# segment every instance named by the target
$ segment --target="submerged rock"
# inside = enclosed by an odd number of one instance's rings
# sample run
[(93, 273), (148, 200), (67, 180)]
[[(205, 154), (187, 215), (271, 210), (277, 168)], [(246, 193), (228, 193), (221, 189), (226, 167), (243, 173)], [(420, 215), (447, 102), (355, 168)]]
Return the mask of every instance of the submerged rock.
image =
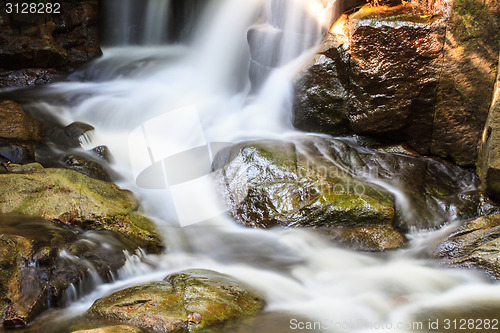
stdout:
[[(224, 154), (219, 154), (214, 165), (215, 169), (224, 169), (224, 179), (219, 182), (227, 186), (225, 202), (229, 203), (231, 213), (238, 221), (247, 226), (263, 228), (278, 226), (341, 227), (350, 227), (372, 225), (392, 225), (394, 218), (394, 202), (391, 195), (376, 185), (354, 178), (349, 174), (349, 170), (337, 165), (322, 154), (321, 149), (331, 149), (326, 141), (312, 140), (301, 145), (277, 141), (261, 141), (242, 143), (232, 148)], [(340, 155), (334, 157), (351, 158), (348, 150), (344, 153), (339, 150)], [(332, 141), (332, 146), (342, 146), (341, 141)]]
[(284, 141), (258, 141), (244, 142), (222, 151), (216, 157), (213, 167), (217, 171), (216, 182), (229, 213), (238, 222), (248, 227), (269, 228), (278, 226), (291, 227), (334, 228), (327, 232), (331, 238), (356, 248), (371, 250), (394, 248), (404, 244), (404, 237), (399, 233), (413, 228), (422, 229), (439, 227), (447, 222), (448, 218), (459, 219), (473, 218), (495, 209), (477, 188), (479, 182), (473, 171), (461, 168), (450, 163), (408, 154), (402, 154), (400, 149), (374, 150), (358, 146), (353, 142), (310, 136), (303, 136)]
[(110, 281), (114, 273), (125, 264), (126, 258), (124, 251), (132, 253), (139, 247), (118, 232), (103, 231), (99, 232), (64, 227), (40, 218), (9, 214), (0, 214), (0, 310), (3, 327), (23, 327), (30, 323), (34, 317), (50, 306), (55, 307), (63, 305), (68, 301), (67, 289), (71, 287), (87, 292), (101, 281)]
[(483, 269), (491, 276), (496, 279), (500, 279), (500, 214), (495, 214), (481, 217), (464, 223), (443, 240), (435, 249), (432, 255), (443, 260), (443, 265)]
[(95, 179), (110, 182), (111, 178), (109, 174), (105, 168), (101, 164), (82, 154), (78, 155), (74, 154), (75, 155), (69, 155), (65, 157), (64, 162), (66, 168), (70, 169)]
[(112, 230), (120, 232), (137, 244), (153, 252), (159, 251), (163, 246), (160, 236), (153, 222), (138, 213), (138, 202), (130, 191), (123, 190), (113, 184), (93, 179), (74, 171), (63, 169), (42, 169), (34, 171), (22, 173), (0, 175), (0, 213), (15, 213), (40, 217), (85, 229)]
[(183, 271), (169, 275), (162, 282), (154, 282), (122, 290), (96, 301), (88, 311), (91, 315), (157, 331), (198, 330), (231, 319), (255, 313), (261, 310), (265, 304), (263, 299), (246, 285), (227, 275), (212, 271), (199, 269)]

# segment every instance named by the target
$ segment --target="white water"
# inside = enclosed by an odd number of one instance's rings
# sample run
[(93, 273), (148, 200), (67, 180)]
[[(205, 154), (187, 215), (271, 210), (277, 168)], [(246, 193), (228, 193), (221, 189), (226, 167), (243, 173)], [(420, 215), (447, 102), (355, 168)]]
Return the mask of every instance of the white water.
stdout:
[[(347, 332), (374, 332), (380, 323), (411, 323), (414, 314), (425, 308), (475, 304), (489, 305), (500, 301), (500, 289), (480, 274), (470, 271), (438, 268), (434, 262), (420, 258), (420, 252), (444, 231), (421, 233), (412, 236), (409, 248), (381, 255), (342, 250), (307, 230), (276, 230), (270, 231), (243, 229), (222, 215), (214, 216), (214, 206), (208, 207), (204, 199), (190, 198), (190, 208), (209, 221), (180, 228), (178, 218), (179, 210), (172, 191), (163, 188), (147, 189), (137, 186), (135, 177), (147, 166), (174, 152), (182, 152), (212, 142), (234, 142), (246, 138), (276, 137), (282, 138), (294, 133), (289, 121), (291, 94), (290, 78), (315, 50), (302, 50), (302, 54), (293, 60), (281, 63), (264, 84), (258, 95), (249, 95), (247, 30), (257, 22), (262, 9), (269, 5), (263, 0), (212, 0), (199, 25), (194, 42), (190, 45), (129, 47), (105, 49), (103, 57), (85, 71), (86, 82), (71, 82), (56, 84), (46, 89), (46, 108), (68, 122), (76, 120), (92, 124), (96, 129), (91, 145), (106, 144), (115, 157), (114, 168), (125, 178), (120, 185), (132, 190), (140, 197), (147, 214), (156, 218), (165, 235), (168, 253), (161, 256), (147, 256), (141, 261), (132, 257), (116, 283), (102, 286), (70, 307), (71, 314), (85, 311), (95, 299), (127, 286), (164, 278), (168, 273), (191, 267), (211, 269), (232, 275), (246, 282), (262, 292), (268, 303), (266, 311), (284, 311), (315, 321), (327, 321), (324, 331)], [(153, 37), (156, 29), (162, 29), (164, 16), (150, 11), (148, 20), (146, 44), (155, 45), (162, 37)], [(318, 10), (320, 5), (313, 0), (287, 0), (296, 2), (321, 16), (329, 16)], [(123, 5), (123, 29), (133, 20), (125, 1)], [(300, 24), (293, 20), (293, 13), (282, 11), (287, 25)], [(288, 55), (289, 47), (296, 50), (301, 41), (284, 45), (280, 52)], [(193, 169), (193, 163), (177, 167), (177, 172)], [(51, 97), (63, 98), (66, 102), (62, 104), (50, 103)], [(315, 28), (317, 41), (321, 40), (320, 21)], [(120, 43), (127, 44), (127, 32), (123, 31)], [(386, 329), (392, 332), (414, 331), (402, 329)], [(209, 188), (204, 196), (215, 197)], [(197, 115), (183, 118), (182, 114)], [(162, 184), (165, 179), (154, 179)]]

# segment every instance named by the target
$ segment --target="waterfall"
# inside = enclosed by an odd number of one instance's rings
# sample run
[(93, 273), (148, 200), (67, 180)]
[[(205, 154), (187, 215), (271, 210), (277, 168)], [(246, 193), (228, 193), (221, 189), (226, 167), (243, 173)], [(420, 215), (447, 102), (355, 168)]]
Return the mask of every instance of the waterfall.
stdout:
[[(203, 9), (195, 24), (187, 18), (180, 20), (171, 15), (172, 10), (190, 12), (174, 0), (104, 0), (106, 19), (104, 56), (70, 77), (72, 81), (55, 84), (43, 89), (29, 107), (50, 110), (69, 123), (74, 120), (87, 122), (96, 128), (90, 145), (108, 145), (114, 156), (114, 168), (123, 178), (120, 185), (131, 190), (141, 198), (142, 208), (157, 221), (165, 235), (169, 250), (166, 255), (150, 257), (151, 266), (130, 260), (119, 280), (99, 287), (94, 292), (75, 303), (69, 312), (84, 312), (94, 300), (120, 288), (165, 277), (168, 273), (191, 267), (213, 269), (239, 278), (262, 292), (268, 304), (266, 311), (291, 313), (290, 329), (304, 319), (325, 324), (320, 331), (341, 332), (374, 332), (376, 325), (391, 324), (390, 332), (406, 332), (417, 314), (432, 306), (475, 303), (487, 305), (500, 299), (499, 291), (479, 273), (439, 268), (418, 255), (423, 243), (431, 243), (436, 234), (431, 232), (410, 235), (413, 239), (407, 249), (378, 255), (341, 249), (308, 230), (253, 230), (240, 227), (223, 215), (217, 202), (208, 200), (217, 196), (203, 178), (210, 172), (211, 159), (219, 148), (247, 138), (285, 138), (295, 133), (289, 119), (292, 94), (291, 78), (311, 57), (333, 13), (334, 2), (319, 0), (209, 0), (202, 6), (195, 4), (192, 8)], [(189, 38), (172, 38), (189, 30)], [(190, 206), (182, 206), (182, 199), (187, 196)], [(189, 22), (187, 30), (178, 25)], [(396, 323), (404, 325), (395, 331)]]

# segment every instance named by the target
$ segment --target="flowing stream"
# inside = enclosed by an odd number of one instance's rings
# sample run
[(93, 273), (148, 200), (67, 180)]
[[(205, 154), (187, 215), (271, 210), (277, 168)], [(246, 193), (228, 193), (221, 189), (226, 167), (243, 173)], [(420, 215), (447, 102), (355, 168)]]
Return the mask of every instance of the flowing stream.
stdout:
[[(198, 195), (192, 194), (187, 208), (178, 200), (184, 198), (174, 188), (174, 178), (197, 180), (189, 171), (201, 176), (210, 173), (210, 159), (216, 152), (210, 143), (231, 143), (250, 138), (288, 138), (296, 134), (289, 121), (292, 93), (291, 78), (312, 55), (334, 13), (328, 10), (328, 1), (296, 0), (208, 0), (202, 5), (195, 0), (184, 12), (185, 16), (174, 34), (171, 11), (175, 1), (163, 0), (134, 1), (130, 0), (106, 0), (109, 25), (106, 29), (104, 56), (71, 76), (68, 81), (36, 90), (33, 101), (25, 106), (56, 116), (63, 122), (84, 121), (94, 126), (95, 130), (83, 145), (86, 149), (101, 144), (108, 145), (114, 157), (113, 167), (122, 177), (119, 186), (130, 189), (140, 197), (143, 210), (157, 221), (166, 238), (167, 254), (159, 256), (131, 256), (114, 283), (101, 285), (85, 297), (70, 289), (75, 302), (58, 316), (73, 316), (84, 312), (95, 300), (123, 287), (164, 278), (168, 273), (188, 268), (206, 268), (233, 275), (261, 291), (267, 302), (266, 313), (286, 314), (287, 320), (246, 331), (273, 332), (303, 331), (307, 322), (322, 322), (311, 332), (412, 332), (428, 330), (428, 309), (490, 307), (500, 303), (500, 289), (480, 272), (444, 268), (422, 255), (423, 249), (453, 227), (453, 222), (438, 231), (423, 231), (408, 235), (411, 244), (405, 249), (378, 254), (342, 249), (305, 229), (259, 230), (242, 228), (221, 213), (213, 192), (204, 182), (194, 182), (185, 186), (203, 186)], [(138, 181), (142, 172), (164, 158), (200, 147), (206, 147), (209, 158), (190, 154), (169, 171), (165, 166), (152, 178)], [(258, 63), (262, 57), (274, 58), (273, 65), (261, 70)], [(249, 46), (247, 36), (249, 29), (256, 33)], [(397, 188), (390, 188), (393, 193), (404, 198)], [(258, 73), (253, 81), (248, 72)], [(182, 23), (190, 29), (178, 29)]]

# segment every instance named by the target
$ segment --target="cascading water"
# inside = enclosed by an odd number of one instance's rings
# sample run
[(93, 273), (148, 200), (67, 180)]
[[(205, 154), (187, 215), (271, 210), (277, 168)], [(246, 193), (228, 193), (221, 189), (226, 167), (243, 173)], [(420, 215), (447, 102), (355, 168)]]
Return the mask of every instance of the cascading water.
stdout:
[[(196, 178), (182, 173), (195, 167), (198, 178), (210, 172), (211, 142), (229, 143), (248, 138), (285, 138), (294, 133), (288, 119), (291, 96), (291, 77), (312, 53), (311, 47), (322, 38), (322, 29), (330, 14), (326, 1), (300, 0), (215, 0), (208, 2), (190, 43), (158, 46), (168, 39), (170, 1), (150, 0), (144, 2), (128, 0), (107, 0), (113, 30), (108, 29), (108, 37), (116, 47), (103, 50), (105, 56), (72, 76), (72, 81), (52, 85), (35, 94), (39, 99), (26, 106), (51, 112), (67, 122), (77, 120), (89, 123), (96, 128), (92, 145), (106, 144), (114, 154), (114, 169), (123, 176), (120, 185), (131, 189), (141, 197), (143, 207), (148, 215), (156, 218), (166, 237), (168, 253), (162, 256), (146, 256), (142, 262), (131, 259), (115, 283), (102, 285), (89, 295), (79, 300), (66, 312), (71, 315), (85, 311), (93, 301), (123, 287), (162, 278), (170, 272), (193, 267), (211, 269), (232, 275), (255, 287), (265, 295), (268, 312), (287, 312), (292, 320), (282, 331), (297, 330), (308, 320), (323, 323), (317, 331), (345, 332), (414, 331), (418, 315), (433, 307), (489, 305), (500, 300), (500, 291), (481, 274), (468, 271), (436, 268), (433, 263), (419, 257), (420, 248), (447, 230), (429, 231), (413, 235), (408, 249), (378, 255), (340, 249), (307, 230), (255, 230), (240, 228), (204, 200), (216, 196), (209, 187), (201, 196), (191, 195), (188, 209), (197, 211), (199, 220), (187, 222), (185, 227), (178, 227), (184, 208), (178, 205), (172, 179), (181, 172), (180, 178)], [(256, 59), (274, 59), (267, 75), (260, 77), (258, 93), (252, 94), (248, 73)], [(161, 161), (169, 156), (200, 148), (194, 159), (185, 159), (173, 171)], [(152, 181), (157, 186), (145, 186), (135, 178), (154, 165), (159, 167)], [(400, 205), (407, 204), (404, 193), (391, 183), (390, 192), (401, 196)], [(247, 37), (251, 34), (263, 33), (263, 39)], [(270, 326), (266, 331), (280, 331)], [(423, 329), (429, 324), (422, 321)]]

